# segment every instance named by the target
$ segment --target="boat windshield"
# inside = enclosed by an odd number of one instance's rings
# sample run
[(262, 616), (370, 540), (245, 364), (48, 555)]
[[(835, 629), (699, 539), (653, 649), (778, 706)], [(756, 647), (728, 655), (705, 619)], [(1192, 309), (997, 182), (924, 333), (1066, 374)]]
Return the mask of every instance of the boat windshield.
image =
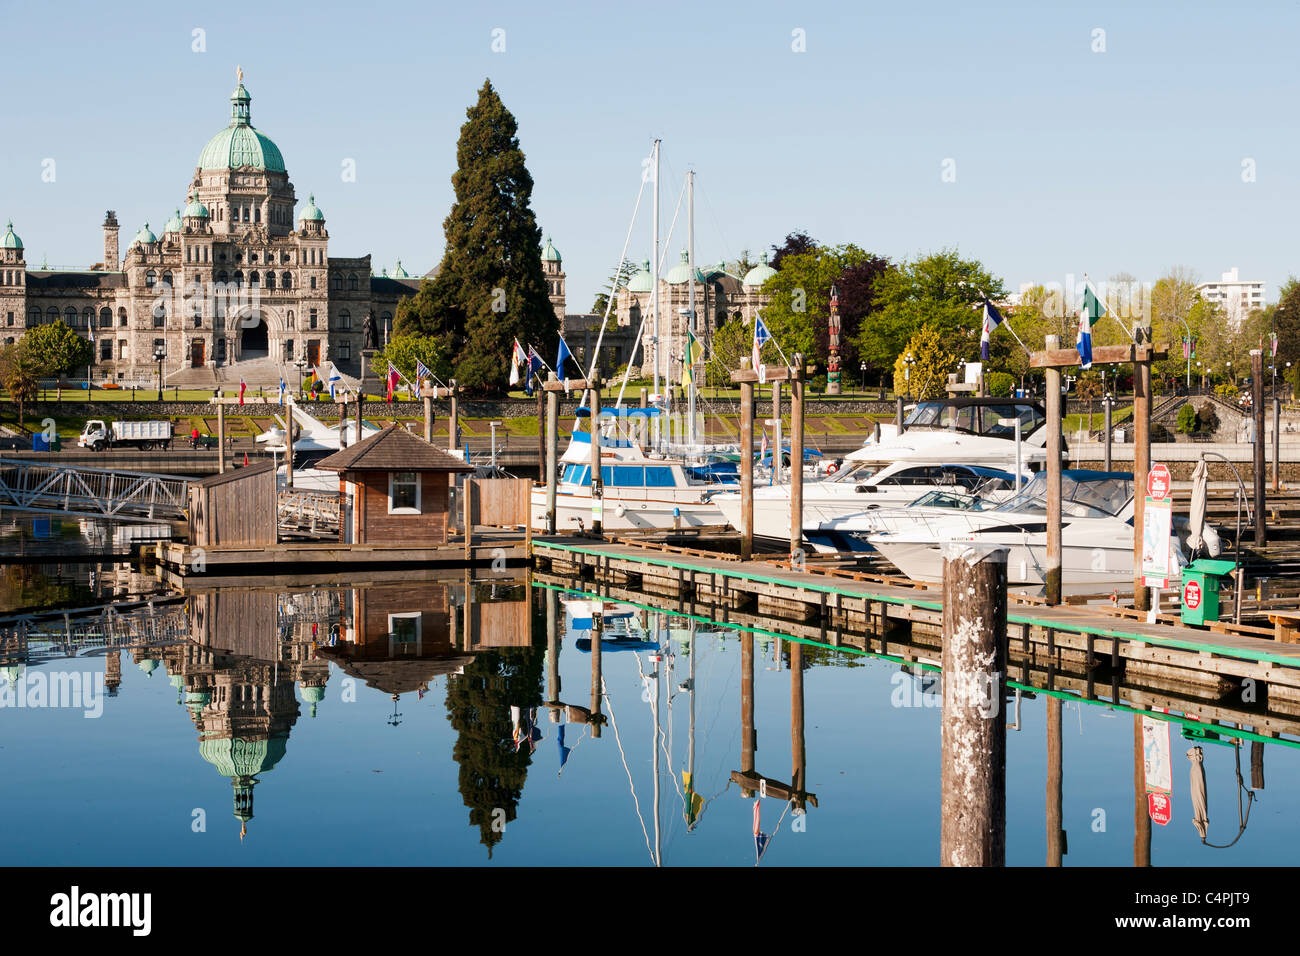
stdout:
[(978, 511), (984, 509), (984, 501), (977, 496), (961, 494), (955, 492), (942, 490), (935, 490), (921, 496), (907, 506), (920, 508), (927, 507)]
[[(1118, 515), (1133, 497), (1133, 476), (1122, 473), (1088, 472), (1067, 472), (1062, 473), (1062, 516), (1067, 517), (1109, 517)], [(1040, 472), (1024, 488), (1021, 494), (998, 506), (993, 511), (1038, 514), (1045, 514), (1047, 501), (1047, 475)]]
[(941, 401), (927, 401), (917, 404), (905, 420), (905, 428), (948, 429), (989, 437), (1013, 439), (1015, 431), (1014, 420), (1020, 418), (1022, 441), (1046, 422), (1044, 413), (1033, 404), (1009, 400), (1004, 404), (954, 404)]

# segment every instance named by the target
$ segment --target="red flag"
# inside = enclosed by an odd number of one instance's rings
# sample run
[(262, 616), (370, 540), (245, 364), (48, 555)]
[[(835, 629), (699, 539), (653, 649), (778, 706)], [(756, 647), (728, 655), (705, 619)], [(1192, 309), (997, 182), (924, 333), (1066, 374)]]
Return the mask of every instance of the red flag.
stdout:
[(247, 454), (245, 451), (244, 455), (243, 464), (244, 467), (248, 467), (249, 463)]
[(239, 399), (239, 403), (241, 406), (244, 405), (244, 395), (247, 387), (245, 382), (241, 376), (240, 384)]
[(395, 367), (390, 363), (387, 379), (387, 393), (386, 402), (392, 402), (394, 392), (399, 380), (399, 374)]

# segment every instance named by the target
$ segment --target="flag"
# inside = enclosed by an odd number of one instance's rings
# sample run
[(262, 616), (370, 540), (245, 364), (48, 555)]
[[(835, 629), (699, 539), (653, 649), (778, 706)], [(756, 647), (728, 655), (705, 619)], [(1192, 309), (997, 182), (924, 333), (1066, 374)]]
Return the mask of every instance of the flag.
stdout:
[(771, 835), (762, 832), (760, 827), (761, 817), (761, 802), (760, 798), (756, 798), (754, 802), (753, 815), (753, 833), (757, 859), (760, 861)]
[(994, 305), (986, 298), (983, 305), (983, 326), (981, 340), (981, 360), (985, 362), (989, 361), (989, 353), (991, 334), (1005, 319)]
[(281, 376), (278, 387), (279, 397), (279, 404), (283, 406), (285, 402), (286, 383)]
[(565, 725), (561, 724), (558, 729), (558, 742), (560, 758), (559, 766), (561, 771), (563, 769), (571, 752), (572, 748), (565, 746)]
[(328, 385), (331, 397), (331, 399), (335, 399), (335, 395), (336, 383), (342, 382), (342, 377), (331, 361), (328, 381)]
[(245, 451), (243, 461), (243, 466), (247, 468), (249, 464), (247, 452)]
[(566, 358), (572, 358), (572, 353), (567, 344), (561, 335), (559, 339), (559, 344), (557, 352), (557, 359), (555, 365), (555, 370), (558, 377), (564, 378), (564, 362)]
[(534, 347), (530, 346), (528, 353), (527, 368), (525, 375), (525, 391), (530, 397), (533, 393), (533, 383), (535, 374), (539, 374), (543, 367), (543, 362)]
[(528, 361), (528, 356), (524, 351), (517, 338), (515, 338), (513, 344), (513, 349), (510, 362), (511, 368), (509, 383), (512, 385), (518, 385), (520, 378), (520, 366), (526, 365)]
[(1106, 308), (1097, 297), (1090, 284), (1085, 281), (1084, 292), (1077, 343), (1077, 349), (1080, 356), (1080, 370), (1088, 370), (1092, 364), (1092, 352), (1091, 329), (1106, 312)]
[(1270, 337), (1271, 341), (1271, 353), (1273, 358), (1277, 357), (1278, 343), (1279, 339), (1277, 333), (1272, 333)]
[(688, 329), (687, 334), (687, 346), (683, 364), (682, 377), (682, 387), (690, 387), (693, 383), (693, 366), (703, 359), (705, 350), (702, 344), (697, 341), (692, 333)]
[(1191, 341), (1189, 337), (1184, 336), (1182, 340), (1184, 356), (1185, 360), (1190, 360), (1191, 354)]
[(394, 391), (400, 378), (400, 374), (390, 361), (387, 376), (387, 393), (386, 402), (392, 402)]
[(760, 463), (765, 459), (767, 454), (768, 442), (766, 429), (764, 429), (761, 436), (760, 457)]
[(703, 798), (694, 792), (692, 774), (687, 771), (682, 771), (683, 786), (687, 799), (686, 811), (688, 828), (696, 823), (703, 808)]
[(760, 356), (762, 345), (772, 337), (760, 315), (756, 315), (755, 320), (754, 335), (752, 353), (752, 368), (757, 369), (760, 363)]
[(244, 397), (247, 386), (242, 376), (240, 380), (239, 399), (239, 404), (244, 406)]
[(432, 382), (435, 378), (432, 372), (417, 358), (416, 365), (416, 375), (417, 381), (426, 379)]

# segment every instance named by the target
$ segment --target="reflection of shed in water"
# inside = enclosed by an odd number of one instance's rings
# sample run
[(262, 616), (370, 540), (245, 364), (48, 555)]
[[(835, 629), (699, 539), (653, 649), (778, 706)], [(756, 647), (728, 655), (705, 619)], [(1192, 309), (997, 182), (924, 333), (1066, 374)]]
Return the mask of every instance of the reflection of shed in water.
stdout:
[(454, 596), (448, 584), (387, 585), (353, 589), (345, 594), (338, 644), (321, 648), (321, 654), (367, 685), (393, 696), (427, 689), (429, 681), (438, 675), (459, 673), (470, 658), (462, 654), (454, 642), (452, 622), (456, 612)]

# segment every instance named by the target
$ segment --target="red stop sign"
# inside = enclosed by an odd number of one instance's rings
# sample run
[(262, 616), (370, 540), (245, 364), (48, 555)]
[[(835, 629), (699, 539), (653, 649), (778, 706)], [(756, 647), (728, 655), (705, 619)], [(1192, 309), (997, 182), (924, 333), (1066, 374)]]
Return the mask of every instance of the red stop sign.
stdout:
[(1168, 468), (1163, 464), (1157, 463), (1150, 470), (1147, 477), (1147, 487), (1148, 495), (1155, 500), (1163, 500), (1168, 496), (1171, 488), (1171, 478)]
[(1188, 581), (1184, 588), (1183, 599), (1184, 605), (1190, 609), (1195, 609), (1200, 606), (1202, 598), (1201, 588), (1198, 582), (1194, 581)]
[(1158, 791), (1152, 791), (1148, 793), (1149, 815), (1154, 822), (1162, 826), (1167, 825), (1172, 817), (1172, 804), (1171, 795)]

